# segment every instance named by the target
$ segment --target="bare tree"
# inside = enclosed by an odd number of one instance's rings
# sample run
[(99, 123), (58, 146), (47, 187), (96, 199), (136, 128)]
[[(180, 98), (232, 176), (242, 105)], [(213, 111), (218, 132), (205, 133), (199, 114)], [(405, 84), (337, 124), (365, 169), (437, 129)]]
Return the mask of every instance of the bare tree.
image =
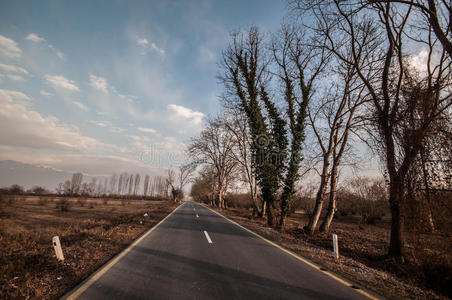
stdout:
[(116, 186), (118, 181), (118, 177), (116, 173), (112, 174), (112, 175), (110, 179), (110, 187), (109, 194), (113, 194), (117, 191)]
[(322, 166), (320, 174), (320, 182), (316, 197), (316, 202), (314, 210), (306, 229), (312, 234), (316, 230), (317, 224), (321, 214), (328, 186), (330, 186), (328, 211), (320, 227), (320, 231), (328, 231), (337, 208), (336, 202), (337, 196), (337, 184), (339, 176), (339, 169), (344, 154), (348, 147), (349, 134), (351, 130), (359, 126), (360, 122), (360, 118), (355, 118), (355, 114), (357, 110), (365, 101), (364, 88), (356, 74), (353, 66), (336, 64), (334, 74), (336, 81), (331, 87), (329, 94), (320, 96), (317, 104), (311, 106), (309, 112), (309, 118), (311, 127), (320, 149)]
[(96, 190), (97, 177), (96, 179), (94, 176), (88, 186), (88, 194), (90, 195), (94, 195)]
[(182, 165), (180, 166), (178, 171), (179, 171), (178, 177), (179, 187), (178, 187), (180, 191), (183, 191), (184, 187), (193, 179), (193, 173), (196, 167), (196, 165), (190, 163), (188, 164)]
[(215, 177), (217, 181), (217, 205), (221, 208), (225, 208), (223, 196), (226, 191), (225, 187), (227, 179), (232, 173), (237, 164), (235, 160), (232, 157), (232, 153), (235, 142), (231, 132), (224, 127), (224, 123), (221, 119), (218, 118), (214, 119), (208, 120), (206, 125), (198, 137), (192, 139), (189, 146), (188, 152), (196, 165), (210, 165), (215, 172)]
[(70, 180), (66, 180), (63, 185), (63, 194), (66, 195), (71, 195), (72, 192), (71, 187), (71, 182)]
[(243, 171), (244, 176), (244, 181), (248, 186), (253, 208), (252, 216), (258, 215), (262, 218), (265, 208), (263, 202), (260, 209), (259, 207), (258, 200), (258, 190), (255, 170), (252, 163), (251, 142), (247, 117), (240, 109), (234, 108), (229, 108), (227, 111), (227, 115), (224, 121), (225, 128), (232, 133), (235, 140), (233, 152), (231, 152), (232, 156)]
[(133, 174), (130, 174), (128, 184), (128, 195), (131, 196), (133, 191), (133, 188), (134, 178)]
[(134, 186), (133, 195), (137, 195), (140, 182), (141, 178), (141, 175), (137, 173), (138, 174), (135, 174)]
[(148, 196), (149, 187), (150, 181), (150, 177), (149, 175), (145, 175), (145, 177), (143, 187), (143, 196), (146, 197)]
[[(426, 27), (428, 34), (417, 39), (410, 38), (408, 29), (413, 11), (413, 4), (403, 8), (388, 1), (374, 3), (364, 9), (336, 0), (322, 5), (310, 6), (318, 24), (316, 34), (326, 38), (322, 46), (333, 52), (342, 63), (354, 66), (371, 99), (369, 108), (372, 117), (368, 128), (378, 146), (386, 168), (389, 184), (389, 201), (392, 215), (391, 236), (388, 255), (403, 260), (404, 238), (404, 213), (407, 197), (407, 176), (434, 121), (452, 105), (452, 95), (448, 89), (451, 83), (450, 57), (442, 44), (438, 43), (431, 24)], [(407, 56), (414, 43), (427, 47), (428, 57), (421, 73), (414, 71)], [(351, 58), (343, 54), (351, 52)]]
[(174, 170), (170, 169), (167, 170), (167, 178), (166, 176), (167, 189), (166, 187), (167, 191), (169, 187), (170, 191), (171, 197), (174, 202), (178, 201), (178, 196), (180, 191), (177, 187), (176, 184), (176, 174)]
[(124, 192), (126, 184), (128, 181), (128, 174), (126, 173), (121, 173), (119, 177), (118, 185), (118, 189), (117, 191), (118, 195), (120, 195)]
[(73, 195), (78, 195), (80, 191), (82, 183), (83, 178), (83, 174), (81, 173), (74, 173), (72, 176), (72, 178), (70, 188), (70, 194)]
[[(452, 5), (450, 1), (426, 0), (368, 0), (367, 3), (380, 4), (390, 3), (403, 5), (410, 9), (414, 9), (420, 11), (425, 20), (431, 27), (431, 32), (433, 32), (449, 56), (452, 57), (452, 41), (451, 37), (452, 29)], [(416, 26), (416, 29), (426, 29), (421, 27)], [(416, 18), (419, 15), (415, 15)]]

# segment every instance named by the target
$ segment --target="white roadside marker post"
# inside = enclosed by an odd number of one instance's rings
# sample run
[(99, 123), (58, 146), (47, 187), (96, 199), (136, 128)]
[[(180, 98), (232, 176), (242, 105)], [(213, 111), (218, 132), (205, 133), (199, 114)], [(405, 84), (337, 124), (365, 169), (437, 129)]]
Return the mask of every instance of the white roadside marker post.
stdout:
[(333, 236), (333, 243), (334, 253), (334, 257), (337, 261), (339, 258), (339, 254), (338, 239), (336, 234), (331, 235)]
[(60, 261), (64, 260), (63, 252), (61, 246), (60, 241), (58, 236), (54, 236), (52, 239), (53, 246), (55, 250), (56, 256), (59, 261), (62, 260)]

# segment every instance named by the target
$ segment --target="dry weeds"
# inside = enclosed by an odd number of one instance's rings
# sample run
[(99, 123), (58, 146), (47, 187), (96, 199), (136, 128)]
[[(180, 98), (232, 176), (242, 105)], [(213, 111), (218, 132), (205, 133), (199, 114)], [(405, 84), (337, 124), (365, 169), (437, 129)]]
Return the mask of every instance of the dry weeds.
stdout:
[[(288, 229), (282, 233), (272, 228), (267, 227), (264, 219), (251, 218), (251, 211), (244, 209), (217, 210), (231, 219), (266, 238), (304, 257), (325, 268), (389, 299), (448, 299), (447, 291), (442, 293), (429, 287), (429, 283), (423, 274), (422, 266), (412, 261), (400, 266), (391, 260), (385, 259), (389, 237), (388, 222), (383, 222), (377, 225), (360, 225), (358, 220), (350, 218), (342, 218), (333, 222), (331, 232), (312, 236), (304, 232), (302, 228), (308, 220), (299, 214), (293, 214), (288, 220)], [(339, 236), (340, 260), (336, 261), (333, 256), (331, 233), (335, 233)], [(446, 238), (440, 240), (436, 237), (436, 243), (441, 244), (448, 250), (451, 246)]]
[[(77, 199), (65, 199), (68, 203), (61, 206), (65, 201), (54, 197), (46, 199), (35, 197), (23, 197), (18, 199), (3, 201), (0, 205), (0, 292), (1, 298), (12, 299), (56, 299), (81, 281), (128, 245), (143, 232), (154, 225), (176, 207), (169, 201), (155, 201), (133, 200), (129, 204), (123, 205), (124, 201), (111, 199), (107, 201), (100, 199), (83, 199), (81, 204)], [(57, 262), (51, 240), (56, 234), (60, 237), (65, 258), (64, 262)], [(143, 213), (148, 213), (149, 217), (144, 217)]]

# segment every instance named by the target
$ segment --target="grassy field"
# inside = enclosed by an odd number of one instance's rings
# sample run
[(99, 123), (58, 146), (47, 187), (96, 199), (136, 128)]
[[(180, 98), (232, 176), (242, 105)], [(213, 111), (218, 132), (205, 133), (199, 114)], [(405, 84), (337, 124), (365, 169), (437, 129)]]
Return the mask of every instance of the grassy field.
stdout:
[[(177, 206), (169, 201), (99, 199), (17, 196), (3, 196), (0, 206), (0, 298), (13, 299), (56, 299), (89, 275), (129, 244), (143, 232), (154, 225)], [(65, 258), (64, 262), (57, 261), (51, 240), (54, 235), (59, 235)]]
[[(287, 222), (287, 228), (283, 233), (266, 226), (266, 220), (262, 218), (251, 218), (251, 211), (243, 208), (230, 208), (226, 210), (217, 210), (221, 213), (242, 225), (294, 252), (299, 254), (328, 269), (378, 293), (390, 299), (431, 299), (452, 298), (452, 235), (418, 233), (414, 235), (407, 233), (407, 255), (408, 259), (403, 265), (385, 258), (388, 248), (390, 232), (390, 221), (389, 216), (373, 225), (359, 224), (360, 217), (356, 216), (341, 217), (333, 221), (331, 233), (321, 233), (311, 236), (304, 231), (303, 227), (308, 221), (308, 217), (301, 213), (292, 213)], [(333, 257), (332, 233), (336, 233), (339, 238), (340, 260), (336, 261)]]

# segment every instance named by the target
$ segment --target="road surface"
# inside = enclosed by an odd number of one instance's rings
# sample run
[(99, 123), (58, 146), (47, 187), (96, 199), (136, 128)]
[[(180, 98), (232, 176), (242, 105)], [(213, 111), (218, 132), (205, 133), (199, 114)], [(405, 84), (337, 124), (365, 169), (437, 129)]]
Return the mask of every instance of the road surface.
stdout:
[(365, 292), (353, 288), (315, 269), (296, 257), (287, 253), (199, 204), (189, 201), (180, 206), (149, 234), (133, 245), (119, 258), (107, 265), (96, 274), (69, 293), (65, 298), (90, 299), (366, 299)]

